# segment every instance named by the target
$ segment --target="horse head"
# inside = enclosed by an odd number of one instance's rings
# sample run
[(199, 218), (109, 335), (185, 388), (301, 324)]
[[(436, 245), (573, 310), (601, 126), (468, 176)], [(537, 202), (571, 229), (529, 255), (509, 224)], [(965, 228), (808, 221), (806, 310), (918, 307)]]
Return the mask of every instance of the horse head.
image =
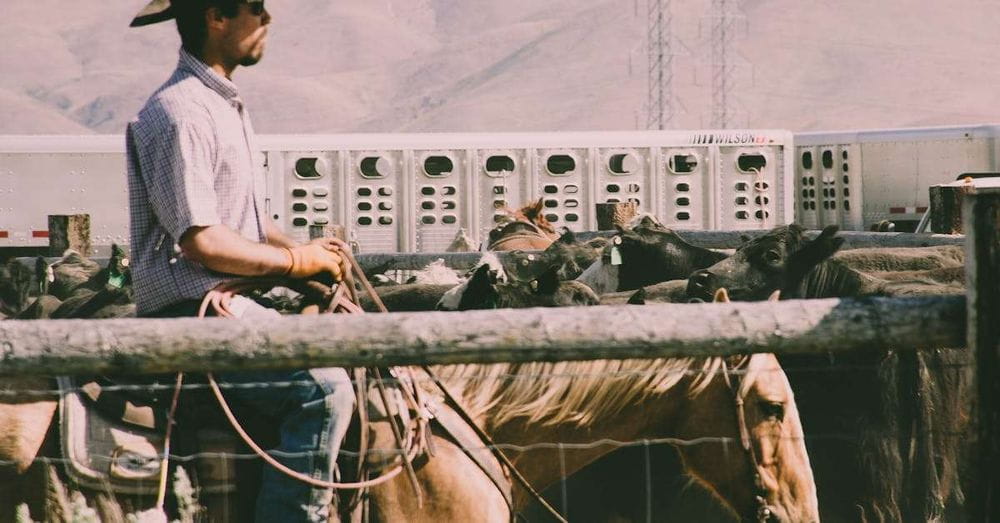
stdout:
[(493, 230), (489, 231), (488, 242), (489, 250), (507, 251), (516, 249), (531, 250), (541, 250), (546, 248), (559, 237), (554, 227), (548, 220), (544, 214), (544, 198), (535, 201), (515, 210), (504, 208), (505, 215)]
[[(817, 493), (805, 445), (803, 429), (790, 383), (774, 354), (760, 353), (754, 355), (725, 358), (717, 375), (692, 397), (692, 401), (714, 403), (711, 407), (689, 409), (691, 415), (681, 422), (685, 439), (725, 437), (723, 443), (705, 442), (678, 447), (689, 472), (705, 484), (743, 520), (781, 522), (819, 522)], [(715, 301), (726, 302), (728, 298), (723, 288), (715, 297)], [(777, 300), (778, 292), (769, 299)], [(730, 442), (736, 442), (735, 451)]]

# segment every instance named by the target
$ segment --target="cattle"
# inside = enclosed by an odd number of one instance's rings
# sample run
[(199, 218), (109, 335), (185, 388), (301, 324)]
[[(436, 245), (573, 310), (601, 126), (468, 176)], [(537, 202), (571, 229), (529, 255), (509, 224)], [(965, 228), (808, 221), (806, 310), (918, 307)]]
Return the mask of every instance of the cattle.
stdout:
[(721, 260), (726, 258), (726, 254), (689, 244), (673, 231), (651, 220), (643, 220), (633, 228), (619, 228), (619, 234), (612, 238), (599, 259), (583, 272), (576, 280), (588, 285), (599, 294), (637, 289), (644, 286), (688, 277), (693, 271), (711, 266)]

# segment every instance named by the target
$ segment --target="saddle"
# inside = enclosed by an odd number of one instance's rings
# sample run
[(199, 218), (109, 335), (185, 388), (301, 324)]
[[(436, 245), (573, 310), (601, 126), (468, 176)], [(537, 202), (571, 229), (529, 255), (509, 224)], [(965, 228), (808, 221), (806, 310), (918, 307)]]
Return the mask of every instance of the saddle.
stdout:
[[(117, 390), (100, 390), (103, 384), (64, 376), (56, 379), (61, 396), (59, 410), (61, 445), (69, 479), (83, 487), (119, 494), (156, 496), (159, 485), (161, 458), (165, 449), (165, 412), (162, 406)], [(402, 454), (419, 463), (433, 458), (432, 434), (447, 438), (461, 448), (483, 470), (512, 506), (510, 481), (505, 471), (478, 437), (454, 411), (432, 396), (416, 391), (418, 385), (394, 369), (381, 369), (388, 377), (383, 382), (387, 407), (375, 378), (358, 369), (353, 374), (366, 385), (359, 393), (359, 409), (353, 417), (349, 434), (356, 434), (355, 443), (345, 442), (361, 459), (354, 457), (352, 470), (342, 470), (342, 477), (361, 479), (382, 472), (386, 455)], [(236, 434), (222, 426), (200, 423), (192, 427), (181, 422), (176, 430), (195, 439), (199, 456), (194, 467), (202, 494), (225, 494), (235, 492), (236, 467), (232, 456), (239, 452), (240, 442)], [(392, 423), (405, 428), (403, 449), (374, 447), (371, 436), (377, 423)], [(342, 502), (342, 512), (349, 513), (359, 507), (361, 496), (359, 492)], [(346, 459), (338, 465), (347, 465)]]

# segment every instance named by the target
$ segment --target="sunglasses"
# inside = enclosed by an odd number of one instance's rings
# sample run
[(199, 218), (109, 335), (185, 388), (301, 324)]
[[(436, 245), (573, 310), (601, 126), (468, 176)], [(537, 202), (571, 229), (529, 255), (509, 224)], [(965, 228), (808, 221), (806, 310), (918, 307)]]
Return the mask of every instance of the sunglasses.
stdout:
[(264, 0), (248, 0), (246, 3), (248, 4), (250, 12), (255, 16), (260, 16), (264, 13), (265, 9)]

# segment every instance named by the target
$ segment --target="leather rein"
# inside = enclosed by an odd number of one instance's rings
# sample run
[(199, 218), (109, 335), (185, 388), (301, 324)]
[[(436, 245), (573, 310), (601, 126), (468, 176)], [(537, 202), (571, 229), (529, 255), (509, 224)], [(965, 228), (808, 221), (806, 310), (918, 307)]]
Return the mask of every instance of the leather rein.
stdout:
[[(402, 372), (401, 380), (414, 384), (412, 395), (406, 386), (399, 387), (410, 406), (418, 414), (412, 418), (410, 426), (401, 428), (396, 425), (379, 368), (371, 368), (376, 386), (389, 417), (388, 421), (401, 454), (399, 462), (378, 477), (355, 482), (336, 482), (320, 480), (291, 469), (276, 460), (258, 445), (243, 428), (232, 412), (212, 374), (207, 374), (209, 384), (226, 417), (239, 436), (260, 458), (283, 474), (318, 488), (353, 490), (361, 491), (391, 480), (405, 470), (412, 486), (418, 497), (418, 505), (422, 507), (422, 493), (412, 463), (422, 451), (426, 450), (433, 455), (429, 422), (419, 390), (409, 368), (399, 368), (394, 372)], [(225, 283), (207, 292), (199, 311), (199, 317), (204, 317), (210, 310), (220, 317), (236, 318), (229, 308), (232, 298), (241, 292), (284, 286), (308, 295), (321, 295), (325, 304), (323, 312), (364, 313), (354, 284), (356, 277), (381, 312), (388, 313), (387, 309), (364, 274), (347, 244), (335, 238), (335, 243), (349, 263), (350, 271), (343, 275), (343, 281), (331, 288), (314, 281), (290, 281), (286, 279), (240, 279)], [(492, 439), (475, 421), (428, 366), (422, 365), (422, 369), (441, 392), (447, 404), (474, 432), (511, 476), (538, 502), (559, 521), (563, 523), (567, 521), (555, 508), (551, 506), (515, 467), (513, 463), (497, 446)], [(359, 395), (359, 412), (367, 411)], [(177, 382), (179, 390), (183, 374), (178, 372)], [(359, 470), (363, 468), (363, 452), (359, 460)], [(169, 415), (172, 421), (177, 397)], [(514, 518), (514, 508), (510, 505), (511, 517)], [(172, 423), (168, 423), (167, 441)], [(161, 491), (166, 483), (161, 482)]]
[(740, 393), (742, 378), (735, 373), (736, 367), (731, 368), (724, 360), (723, 365), (724, 377), (727, 385), (733, 395), (742, 450), (749, 460), (754, 491), (755, 516), (758, 523), (769, 523), (773, 521), (776, 513), (775, 508), (767, 503), (766, 492), (760, 472), (760, 465), (755, 451), (753, 447), (750, 432), (746, 420), (744, 399)]

